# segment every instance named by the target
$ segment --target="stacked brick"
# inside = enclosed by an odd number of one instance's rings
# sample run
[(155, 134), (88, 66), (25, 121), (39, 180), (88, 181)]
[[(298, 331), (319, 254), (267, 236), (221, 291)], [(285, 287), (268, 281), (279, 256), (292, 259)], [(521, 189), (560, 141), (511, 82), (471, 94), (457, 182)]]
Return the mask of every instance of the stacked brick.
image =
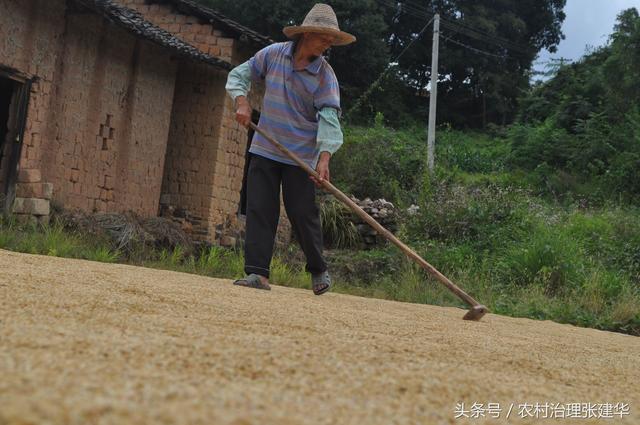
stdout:
[(190, 218), (188, 222), (196, 239), (216, 240), (225, 245), (236, 244), (232, 239), (240, 230), (236, 215), (238, 209), (245, 161), (245, 151), (248, 140), (246, 130), (235, 123), (233, 103), (224, 92), (225, 73), (192, 64), (181, 69), (175, 96), (163, 184), (163, 210), (187, 211)]
[(17, 216), (20, 221), (29, 221), (31, 220), (42, 223), (48, 223), (50, 212), (50, 204), (53, 194), (53, 184), (42, 182), (41, 174), (39, 170), (31, 169), (29, 170), (21, 170), (18, 176), (19, 182), (16, 187), (16, 197), (13, 206), (13, 213)]
[(228, 213), (238, 211), (245, 160), (245, 149), (248, 141), (246, 131), (240, 128), (235, 121), (235, 111), (233, 103), (230, 98), (225, 97), (222, 120), (222, 129), (217, 147), (213, 191), (212, 195), (214, 200), (210, 217), (210, 224), (224, 223), (223, 229), (219, 230), (223, 234), (232, 234), (237, 233), (238, 225), (235, 214)]

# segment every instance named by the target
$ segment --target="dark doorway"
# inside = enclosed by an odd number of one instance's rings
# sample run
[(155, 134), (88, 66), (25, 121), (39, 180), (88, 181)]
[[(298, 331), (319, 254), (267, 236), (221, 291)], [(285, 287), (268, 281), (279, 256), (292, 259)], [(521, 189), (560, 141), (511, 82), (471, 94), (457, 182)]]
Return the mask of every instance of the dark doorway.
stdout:
[[(249, 128), (248, 133), (246, 148), (245, 153), (245, 160), (242, 185), (240, 196), (240, 202), (238, 210), (238, 214), (241, 216), (246, 216), (247, 197), (247, 180), (248, 170), (251, 158), (249, 150), (251, 146), (251, 142), (255, 131)], [(252, 115), (252, 122), (257, 125), (259, 121), (260, 114), (257, 110), (253, 110)]]
[(24, 81), (17, 77), (13, 77), (9, 72), (0, 70), (0, 210), (8, 213), (15, 197), (15, 185), (17, 180), (18, 164), (21, 152), (23, 135), (25, 127), (31, 80)]
[(7, 175), (7, 162), (8, 158), (7, 151), (8, 128), (9, 112), (11, 108), (11, 102), (14, 90), (14, 83), (12, 80), (5, 78), (0, 78), (0, 184), (1, 194), (5, 193), (5, 186)]

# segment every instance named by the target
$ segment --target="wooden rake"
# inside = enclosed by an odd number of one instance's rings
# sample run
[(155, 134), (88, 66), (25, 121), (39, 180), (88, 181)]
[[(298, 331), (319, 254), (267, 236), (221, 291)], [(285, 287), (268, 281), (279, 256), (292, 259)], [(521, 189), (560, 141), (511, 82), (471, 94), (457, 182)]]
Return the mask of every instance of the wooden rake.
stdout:
[[(386, 229), (347, 196), (328, 181), (322, 180), (321, 185), (338, 199), (345, 204), (379, 233), (398, 247), (404, 253), (421, 267), (432, 275), (471, 308), (469, 310), (462, 319), (478, 321), (489, 311), (485, 306), (480, 304), (473, 298), (456, 285)], [(250, 121), (249, 127), (263, 136), (277, 148), (281, 152), (291, 159), (310, 175), (320, 180), (319, 174), (286, 148), (273, 138)]]

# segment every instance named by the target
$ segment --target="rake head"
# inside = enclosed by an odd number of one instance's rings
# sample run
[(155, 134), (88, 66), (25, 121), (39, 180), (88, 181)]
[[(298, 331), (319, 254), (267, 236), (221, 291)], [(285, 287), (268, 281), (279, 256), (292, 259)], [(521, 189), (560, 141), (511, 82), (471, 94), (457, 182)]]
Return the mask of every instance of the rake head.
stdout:
[(488, 309), (483, 305), (475, 305), (464, 315), (463, 320), (468, 320), (479, 321), (488, 311)]

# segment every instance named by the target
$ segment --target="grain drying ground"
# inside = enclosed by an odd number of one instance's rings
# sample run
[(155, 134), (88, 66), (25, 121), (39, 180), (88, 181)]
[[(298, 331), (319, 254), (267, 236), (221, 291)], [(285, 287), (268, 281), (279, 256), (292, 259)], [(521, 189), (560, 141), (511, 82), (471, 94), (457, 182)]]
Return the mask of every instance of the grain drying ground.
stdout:
[[(579, 423), (640, 424), (640, 338), (553, 323), (488, 315), (479, 323), (462, 322), (463, 310), (355, 297), (330, 293), (316, 298), (310, 291), (276, 286), (270, 292), (234, 287), (230, 281), (172, 272), (0, 251), (0, 424), (384, 424)], [(631, 412), (615, 419), (547, 420), (518, 414), (519, 405), (539, 403), (628, 403)], [(500, 418), (455, 418), (457, 402), (467, 410), (474, 404), (500, 403)], [(515, 404), (509, 419), (505, 419), (510, 405)]]

